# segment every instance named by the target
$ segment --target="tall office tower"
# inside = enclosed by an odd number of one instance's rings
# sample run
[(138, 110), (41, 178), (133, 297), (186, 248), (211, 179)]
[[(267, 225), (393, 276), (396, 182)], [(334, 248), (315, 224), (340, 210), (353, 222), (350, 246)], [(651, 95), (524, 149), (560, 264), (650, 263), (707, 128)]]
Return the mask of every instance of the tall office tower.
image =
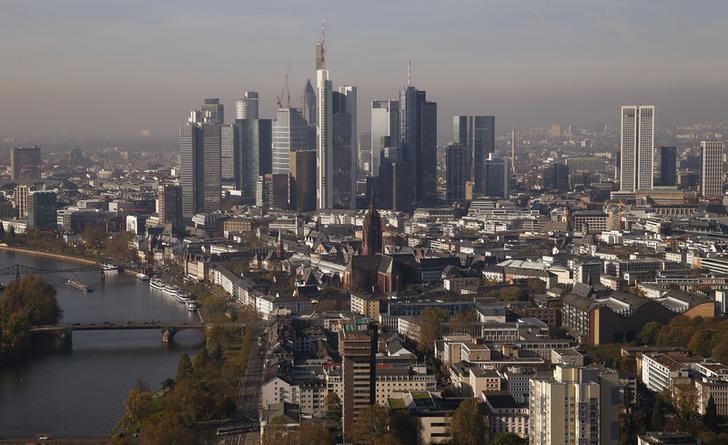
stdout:
[(357, 157), (357, 89), (353, 86), (346, 85), (340, 87), (338, 92), (332, 92), (332, 107), (331, 128), (333, 145), (332, 146), (332, 163), (330, 169), (331, 173), (332, 203), (333, 208), (348, 209), (355, 208), (356, 193)]
[(409, 164), (415, 174), (409, 176), (409, 185), (411, 201), (418, 202), (430, 202), (435, 200), (437, 124), (436, 126), (437, 107), (436, 103), (426, 101), (426, 91), (416, 89), (411, 83), (411, 70), (409, 70), (408, 85), (400, 92), (400, 145), (402, 149), (403, 160)]
[(377, 350), (377, 329), (376, 324), (362, 320), (356, 320), (351, 323), (345, 324), (339, 332), (339, 346), (342, 359), (342, 381), (344, 389), (344, 396), (342, 401), (343, 419), (343, 433), (345, 437), (351, 438), (353, 426), (361, 412), (376, 402), (375, 392), (376, 374), (375, 357)]
[(270, 207), (270, 202), (272, 194), (272, 174), (268, 173), (260, 176), (257, 180), (256, 189), (256, 198), (255, 202), (257, 207), (266, 208)]
[(493, 154), (489, 154), (484, 166), (484, 187), (483, 194), (487, 196), (505, 198), (509, 198), (510, 176), (511, 169), (508, 160), (495, 158)]
[(310, 79), (308, 79), (305, 86), (303, 95), (302, 99), (302, 103), (304, 118), (310, 126), (315, 128), (316, 124), (316, 93), (311, 83)]
[(282, 209), (289, 209), (289, 174), (275, 173), (270, 175), (271, 179), (270, 184), (270, 193), (269, 197), (270, 201), (269, 204), (271, 208)]
[(714, 199), (721, 198), (723, 194), (722, 190), (724, 173), (723, 169), (724, 141), (700, 141), (702, 155), (701, 184), (701, 193), (704, 199)]
[(410, 206), (410, 183), (409, 179), (410, 173), (409, 163), (403, 159), (400, 148), (386, 146), (381, 154), (378, 176), (376, 183), (377, 192), (377, 201), (379, 204), (379, 208), (400, 211), (407, 211)]
[(317, 209), (329, 209), (333, 207), (333, 190), (332, 186), (333, 180), (333, 149), (333, 134), (331, 126), (332, 116), (332, 82), (329, 76), (329, 71), (325, 67), (323, 42), (319, 42), (316, 46), (317, 88), (316, 126), (317, 174)]
[(466, 164), (467, 158), (467, 149), (463, 146), (459, 144), (451, 144), (446, 150), (446, 198), (447, 202), (461, 202), (465, 200), (465, 184), (469, 177)]
[(221, 150), (221, 179), (224, 181), (234, 181), (236, 177), (235, 166), (236, 168), (235, 155), (235, 150), (238, 145), (239, 132), (234, 123), (220, 126)]
[(308, 212), (316, 210), (316, 150), (295, 150), (290, 152), (290, 194), (291, 198), (290, 207), (298, 212)]
[(399, 101), (393, 100), (374, 100), (371, 104), (371, 171), (372, 175), (377, 175), (379, 170), (379, 165), (383, 149), (392, 143), (385, 144), (386, 138), (398, 144), (400, 140), (399, 129), (400, 131)]
[(253, 201), (256, 197), (256, 186), (259, 176), (272, 172), (272, 121), (268, 119), (240, 119), (235, 121), (235, 125), (239, 134), (237, 138), (237, 147), (235, 153), (236, 171), (236, 187), (240, 190), (244, 199)]
[(162, 224), (171, 224), (173, 232), (183, 229), (182, 195), (182, 188), (177, 185), (172, 185), (171, 184), (159, 186), (159, 219)]
[(677, 182), (677, 148), (674, 146), (662, 146), (660, 150), (661, 155), (660, 166), (660, 186), (675, 186)]
[(206, 98), (200, 110), (202, 118), (203, 123), (210, 124), (220, 125), (224, 123), (224, 105), (220, 103), (220, 98)]
[(188, 121), (181, 127), (180, 136), (180, 183), (183, 194), (183, 217), (190, 218), (196, 213), (213, 211), (219, 209), (221, 197), (221, 126), (217, 125)]
[(297, 108), (281, 108), (277, 111), (276, 118), (273, 122), (272, 139), (272, 173), (277, 174), (288, 174), (290, 171), (289, 165), (290, 157), (290, 152), (296, 150), (305, 150), (309, 149), (309, 140), (308, 125), (303, 116), (302, 110)]
[(370, 201), (369, 208), (365, 216), (362, 233), (363, 237), (362, 242), (362, 255), (374, 255), (382, 252), (382, 230), (381, 217), (376, 208), (375, 198), (372, 194)]
[(620, 396), (618, 375), (614, 371), (597, 368), (568, 368), (557, 366), (553, 378), (530, 379), (529, 404), (529, 412), (540, 414), (529, 416), (529, 445), (616, 445), (619, 441), (619, 411)]
[(242, 97), (235, 98), (236, 112), (236, 120), (243, 119), (259, 119), (259, 96), (257, 92), (253, 91), (245, 91)]
[(653, 163), (654, 151), (654, 106), (621, 106), (621, 173), (620, 190), (626, 192), (633, 192), (639, 190), (652, 190), (654, 181)]
[(614, 154), (614, 179), (615, 181), (619, 181), (621, 177), (621, 151), (616, 151)]
[(453, 137), (455, 142), (466, 147), (466, 167), (468, 174), (468, 179), (473, 185), (473, 194), (482, 194), (484, 189), (484, 163), (489, 154), (493, 153), (495, 149), (495, 120), (494, 116), (463, 116), (453, 116)]
[(19, 218), (25, 218), (28, 213), (28, 198), (30, 191), (30, 187), (26, 185), (20, 185), (15, 188), (14, 195), (14, 202), (16, 210)]
[(15, 147), (11, 149), (11, 179), (14, 181), (36, 181), (41, 179), (41, 149), (35, 145), (31, 147)]
[(28, 207), (27, 226), (30, 229), (45, 230), (55, 230), (57, 226), (57, 196), (55, 191), (32, 191), (28, 197)]

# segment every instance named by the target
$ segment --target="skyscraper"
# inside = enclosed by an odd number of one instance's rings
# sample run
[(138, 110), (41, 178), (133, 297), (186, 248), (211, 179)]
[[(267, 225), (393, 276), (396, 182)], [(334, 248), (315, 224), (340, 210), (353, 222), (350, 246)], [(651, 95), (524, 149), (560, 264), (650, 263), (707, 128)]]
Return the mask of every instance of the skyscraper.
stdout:
[(260, 175), (271, 173), (272, 169), (272, 123), (270, 119), (238, 119), (235, 123), (238, 132), (237, 145), (235, 156), (236, 168), (236, 186), (242, 193), (242, 197), (248, 200), (256, 199), (256, 185)]
[(221, 140), (221, 179), (224, 181), (234, 181), (236, 177), (235, 166), (236, 168), (235, 155), (235, 150), (238, 145), (238, 140), (239, 135), (236, 126), (232, 124), (228, 124), (220, 126)]
[(654, 181), (653, 163), (654, 151), (654, 106), (621, 106), (621, 173), (620, 190), (626, 192), (633, 192), (639, 190), (652, 190)]
[(302, 101), (303, 110), (304, 118), (310, 126), (315, 128), (316, 124), (316, 93), (311, 83), (310, 79), (308, 79), (305, 86)]
[(332, 143), (332, 161), (331, 168), (332, 204), (333, 208), (355, 208), (356, 191), (357, 155), (357, 142), (356, 138), (357, 132), (357, 89), (353, 86), (346, 85), (340, 87), (338, 92), (332, 92), (332, 117), (331, 121)]
[(168, 184), (159, 187), (159, 218), (161, 223), (166, 224), (171, 224), (173, 231), (181, 230), (183, 222), (182, 207), (182, 190), (181, 186)]
[(290, 190), (291, 200), (290, 205), (291, 209), (301, 212), (307, 212), (316, 210), (316, 150), (295, 150), (290, 152)]
[(385, 137), (398, 144), (400, 140), (399, 132), (400, 128), (399, 107), (399, 101), (393, 100), (374, 100), (371, 104), (371, 169), (372, 175), (378, 175), (380, 159), (383, 149), (391, 143), (385, 145)]
[(193, 112), (189, 121), (181, 127), (180, 136), (180, 184), (182, 188), (183, 208), (183, 217), (189, 218), (196, 213), (213, 211), (219, 209), (221, 197), (221, 125), (204, 123), (193, 120), (203, 114)]
[(661, 155), (660, 158), (660, 186), (675, 186), (677, 181), (677, 148), (674, 146), (662, 146), (660, 150)]
[(245, 91), (243, 96), (235, 99), (236, 111), (236, 120), (243, 119), (259, 119), (259, 96), (257, 92), (253, 91)]
[(548, 167), (544, 172), (544, 188), (564, 192), (569, 190), (569, 166), (561, 163), (555, 163)]
[(15, 188), (14, 195), (14, 202), (17, 213), (19, 218), (25, 218), (28, 213), (28, 199), (30, 191), (30, 187), (26, 185), (20, 185)]
[(55, 191), (32, 191), (28, 197), (28, 209), (27, 226), (30, 229), (45, 230), (55, 230), (57, 226), (57, 196)]
[(309, 149), (309, 134), (308, 125), (303, 116), (302, 110), (295, 108), (281, 108), (277, 111), (276, 118), (273, 123), (272, 138), (272, 173), (277, 174), (288, 174), (290, 171), (289, 165), (290, 157), (290, 152), (296, 150), (305, 150)]
[(495, 120), (494, 116), (462, 116), (453, 116), (453, 137), (456, 143), (460, 144), (466, 148), (466, 167), (468, 174), (468, 179), (473, 185), (473, 193), (478, 194), (483, 193), (484, 187), (484, 164), (489, 154), (494, 153), (495, 147)]
[(331, 126), (332, 116), (332, 83), (328, 70), (325, 65), (324, 51), (324, 43), (322, 39), (316, 46), (317, 89), (316, 93), (317, 103), (316, 110), (317, 114), (316, 123), (317, 130), (316, 134), (317, 166), (317, 209), (328, 209), (333, 207), (333, 148), (333, 134)]
[(722, 189), (724, 176), (723, 167), (724, 142), (715, 140), (717, 141), (701, 141), (700, 145), (702, 154), (701, 183), (701, 193), (704, 199), (716, 199), (722, 197), (723, 193)]
[(487, 196), (502, 198), (509, 198), (510, 176), (511, 169), (508, 160), (495, 158), (493, 154), (489, 154), (484, 165), (484, 187), (483, 194)]
[(411, 173), (408, 162), (403, 159), (400, 148), (387, 146), (381, 154), (378, 176), (376, 183), (377, 191), (377, 200), (380, 208), (401, 211), (408, 211), (410, 204), (410, 184), (409, 177)]
[(359, 415), (376, 401), (376, 376), (375, 355), (377, 351), (377, 328), (375, 324), (361, 320), (356, 320), (343, 326), (343, 329), (339, 331), (339, 346), (342, 359), (342, 381), (344, 389), (344, 396), (342, 401), (343, 419), (343, 433), (345, 437), (351, 437), (353, 427)]
[(14, 181), (25, 181), (29, 182), (36, 181), (41, 179), (41, 149), (35, 145), (31, 147), (15, 147), (11, 149), (11, 179)]
[(459, 144), (451, 144), (446, 150), (446, 198), (447, 202), (461, 202), (465, 200), (465, 184), (468, 179), (468, 175), (466, 172), (466, 162), (467, 156), (465, 147)]
[(408, 85), (400, 92), (400, 145), (402, 149), (402, 159), (407, 162), (415, 173), (409, 176), (409, 191), (412, 202), (430, 202), (435, 200), (436, 175), (437, 107), (436, 103), (426, 101), (426, 91), (416, 89), (411, 83), (411, 74), (408, 79)]
[(213, 124), (220, 125), (224, 123), (224, 105), (220, 103), (220, 98), (206, 98), (201, 108), (202, 122), (208, 124)]

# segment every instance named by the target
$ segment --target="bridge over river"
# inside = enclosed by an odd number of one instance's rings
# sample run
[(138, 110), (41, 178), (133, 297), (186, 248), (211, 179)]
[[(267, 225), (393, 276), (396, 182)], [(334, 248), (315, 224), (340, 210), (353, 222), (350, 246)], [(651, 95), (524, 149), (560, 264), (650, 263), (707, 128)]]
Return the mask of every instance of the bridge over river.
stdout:
[[(73, 331), (95, 331), (118, 330), (160, 330), (163, 343), (170, 343), (177, 332), (188, 329), (206, 330), (212, 327), (212, 323), (183, 321), (177, 322), (164, 321), (128, 322), (107, 322), (78, 323), (35, 326), (31, 328), (31, 334), (39, 336), (45, 337), (47, 342), (49, 338), (53, 339), (54, 346), (68, 348), (72, 345), (72, 335)], [(217, 326), (226, 327), (238, 327), (242, 328), (244, 325), (240, 323), (225, 323)]]

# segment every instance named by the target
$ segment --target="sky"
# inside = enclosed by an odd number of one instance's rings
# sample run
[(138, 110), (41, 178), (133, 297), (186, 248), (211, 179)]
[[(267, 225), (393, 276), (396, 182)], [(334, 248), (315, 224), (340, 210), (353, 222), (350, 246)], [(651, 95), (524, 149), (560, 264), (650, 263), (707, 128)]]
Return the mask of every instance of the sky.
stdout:
[(352, 84), (358, 87), (360, 132), (369, 128), (369, 100), (395, 98), (407, 79), (407, 60), (412, 60), (413, 84), (438, 103), (439, 140), (450, 140), (452, 114), (495, 114), (497, 131), (569, 123), (579, 126), (618, 125), (619, 104), (655, 104), (657, 126), (728, 120), (728, 30), (728, 2), (722, 0), (677, 1), (673, 0), (608, 1), (596, 0), (344, 0), (208, 1), (168, 0), (0, 0), (0, 139), (23, 134), (28, 137), (126, 138), (147, 133), (154, 137), (174, 139), (189, 111), (199, 106), (205, 97), (221, 97), (231, 118), (234, 112), (234, 98), (246, 90), (260, 91), (262, 117), (272, 117), (276, 95), (282, 90), (286, 69), (291, 62), (289, 82), (293, 106), (298, 106), (306, 78), (314, 79), (314, 46), (320, 35), (322, 16), (326, 19), (327, 62), (334, 85)]

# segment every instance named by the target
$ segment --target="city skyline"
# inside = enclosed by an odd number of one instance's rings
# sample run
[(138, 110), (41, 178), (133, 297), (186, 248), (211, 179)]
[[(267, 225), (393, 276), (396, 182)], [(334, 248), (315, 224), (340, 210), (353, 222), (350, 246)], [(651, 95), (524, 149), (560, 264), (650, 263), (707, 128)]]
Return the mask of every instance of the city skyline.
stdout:
[[(414, 83), (439, 103), (439, 143), (450, 141), (449, 119), (455, 114), (497, 114), (500, 128), (541, 126), (567, 121), (583, 127), (601, 123), (618, 126), (617, 106), (623, 103), (651, 103), (660, 109), (662, 125), (719, 119), (728, 113), (725, 63), (714, 56), (727, 40), (719, 25), (728, 12), (728, 7), (718, 2), (703, 2), (700, 9), (676, 2), (640, 3), (597, 2), (586, 11), (574, 2), (461, 2), (456, 5), (429, 4), (417, 9), (408, 4), (369, 7), (321, 2), (318, 8), (300, 9), (294, 4), (240, 6), (229, 2), (214, 11), (197, 8), (123, 7), (78, 0), (36, 9), (19, 2), (7, 1), (0, 23), (3, 50), (9, 55), (0, 90), (2, 103), (0, 137), (39, 135), (72, 135), (77, 137), (126, 136), (175, 137), (181, 110), (189, 109), (203, 97), (220, 97), (233, 115), (234, 99), (247, 89), (260, 92), (261, 118), (272, 118), (288, 62), (293, 63), (289, 84), (296, 107), (307, 79), (315, 80), (310, 47), (317, 40), (321, 16), (328, 18), (327, 62), (337, 77), (359, 87), (358, 113), (361, 132), (369, 128), (369, 104), (372, 99), (394, 97), (407, 76), (407, 60), (412, 59)], [(397, 16), (406, 13), (421, 31), (403, 34), (396, 31)], [(210, 59), (204, 70), (187, 64), (190, 53), (204, 49)], [(441, 19), (462, 24), (455, 33), (443, 33)], [(217, 32), (194, 43), (184, 37), (192, 32), (204, 36), (214, 27)], [(372, 17), (382, 17), (372, 28)], [(486, 52), (480, 42), (490, 42)], [(683, 26), (691, 32), (675, 32)], [(260, 40), (267, 42), (262, 52)]]

